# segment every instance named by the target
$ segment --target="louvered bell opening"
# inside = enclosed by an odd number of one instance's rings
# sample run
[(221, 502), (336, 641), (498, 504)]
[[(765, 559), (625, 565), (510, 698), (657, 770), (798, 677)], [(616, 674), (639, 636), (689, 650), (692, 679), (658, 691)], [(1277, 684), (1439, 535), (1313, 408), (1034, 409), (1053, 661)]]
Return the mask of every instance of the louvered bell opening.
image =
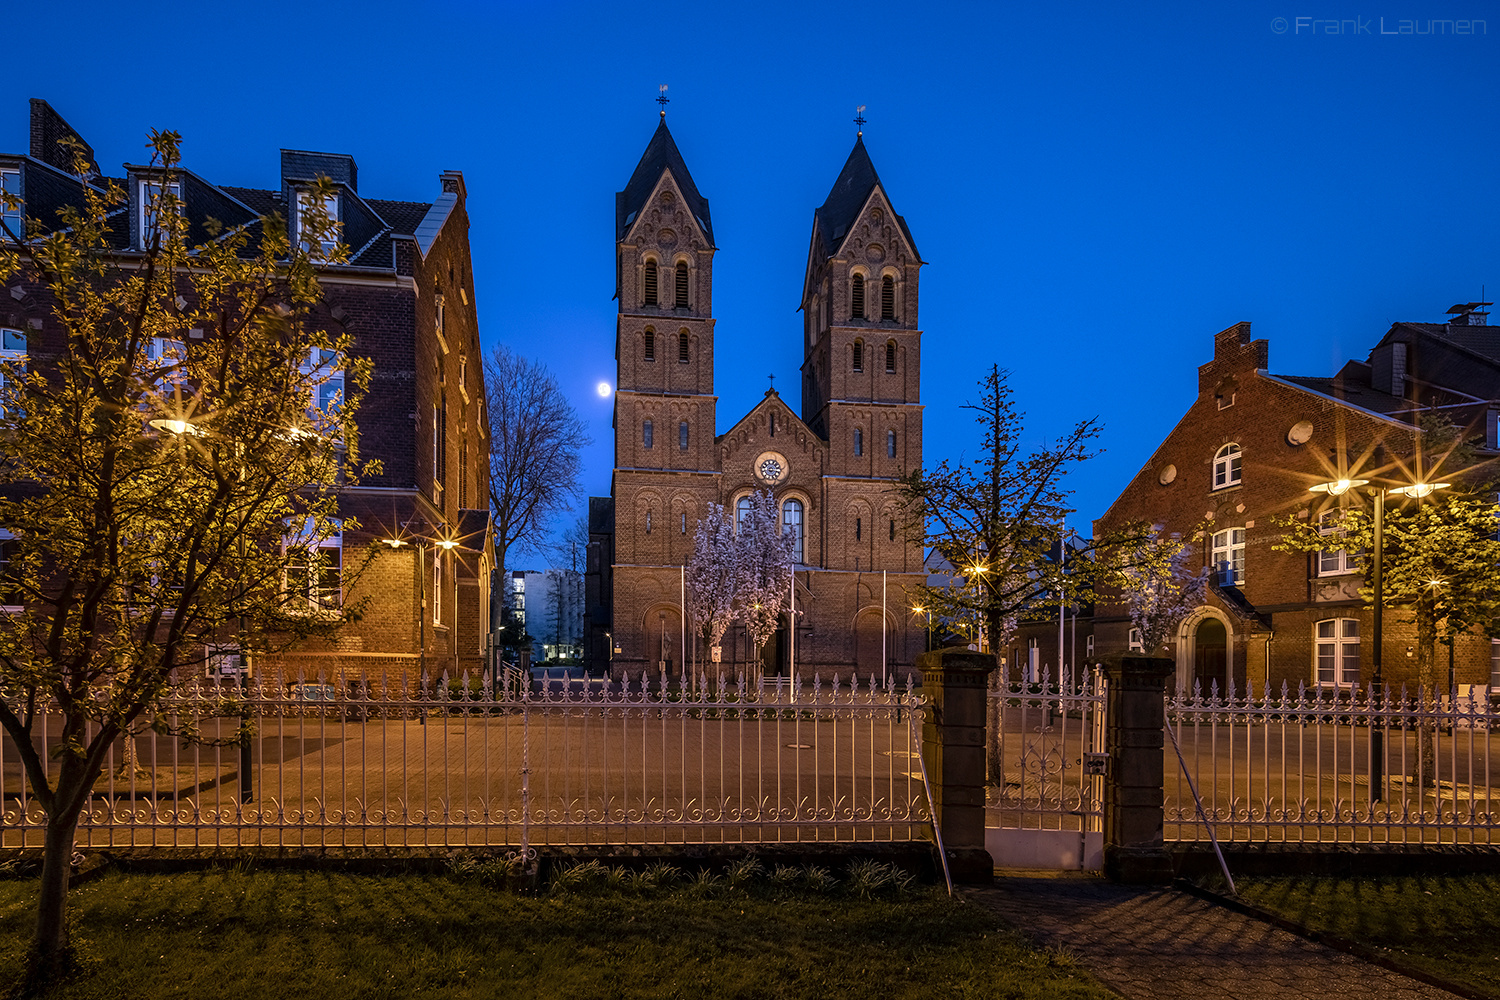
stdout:
[(647, 361), (654, 361), (654, 331), (649, 329), (644, 332), (644, 359)]
[(689, 304), (688, 299), (688, 269), (686, 263), (680, 263), (676, 265), (675, 280), (675, 307), (680, 308), (687, 308)]
[(865, 292), (863, 276), (857, 274), (853, 276), (851, 314), (852, 318), (863, 320), (865, 316)]
[(863, 343), (859, 340), (855, 340), (853, 347), (853, 363), (852, 367), (855, 372), (861, 372), (863, 369)]
[(891, 277), (887, 276), (882, 279), (881, 300), (881, 311), (883, 320), (894, 320), (894, 283)]
[(891, 342), (886, 345), (885, 356), (885, 369), (887, 373), (895, 373), (896, 367), (896, 348), (894, 342)]
[(679, 334), (679, 344), (678, 359), (680, 363), (686, 363), (690, 360), (689, 349), (689, 336), (685, 333)]
[(645, 267), (643, 286), (643, 304), (647, 306), (658, 306), (658, 270), (656, 262), (647, 260)]

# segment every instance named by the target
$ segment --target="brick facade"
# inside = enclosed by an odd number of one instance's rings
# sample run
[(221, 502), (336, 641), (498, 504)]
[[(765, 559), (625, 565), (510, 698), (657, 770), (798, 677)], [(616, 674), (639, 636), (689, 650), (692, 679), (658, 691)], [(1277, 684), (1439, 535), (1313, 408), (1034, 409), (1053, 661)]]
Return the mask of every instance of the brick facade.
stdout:
[[(916, 310), (919, 257), (902, 220), (893, 212), (860, 140), (816, 220), (803, 300), (805, 356), (800, 416), (774, 390), (726, 432), (716, 436), (712, 299), (714, 244), (710, 215), (663, 121), (617, 204), (618, 325), (614, 479), (611, 499), (596, 498), (591, 511), (588, 656), (595, 663), (610, 655), (608, 632), (617, 650), (611, 658), (616, 673), (682, 669), (681, 573), (692, 552), (694, 530), (711, 502), (734, 510), (740, 498), (770, 488), (786, 515), (788, 502), (801, 504), (804, 552), (795, 572), (798, 621), (795, 637), (783, 626), (755, 665), (749, 636), (735, 625), (722, 643), (725, 670), (784, 674), (793, 644), (797, 671), (804, 675), (881, 671), (881, 608), (885, 586), (885, 663), (894, 673), (907, 673), (926, 640), (921, 625), (911, 621), (909, 592), (923, 581), (921, 546), (911, 542), (889, 493), (895, 478), (921, 464), (920, 339)], [(865, 316), (855, 315), (847, 289), (856, 273), (869, 283)], [(892, 278), (891, 307), (882, 312), (882, 277)], [(689, 628), (688, 659), (706, 665)], [(678, 266), (686, 267), (686, 302), (678, 295)]]
[[(1363, 578), (1341, 566), (1322, 573), (1318, 555), (1275, 550), (1285, 531), (1276, 518), (1313, 519), (1342, 503), (1370, 503), (1356, 491), (1340, 498), (1309, 491), (1310, 486), (1343, 478), (1382, 479), (1401, 464), (1411, 468), (1419, 434), (1412, 422), (1424, 406), (1412, 397), (1423, 391), (1409, 382), (1397, 396), (1369, 384), (1369, 366), (1351, 363), (1337, 379), (1319, 379), (1270, 375), (1268, 341), (1251, 339), (1249, 323), (1239, 323), (1215, 335), (1213, 359), (1199, 367), (1199, 395), (1156, 451), (1094, 526), (1099, 534), (1135, 521), (1155, 524), (1192, 542), (1201, 565), (1214, 565), (1214, 534), (1234, 529), (1243, 530), (1243, 582), (1211, 586), (1204, 604), (1187, 618), (1169, 644), (1179, 686), (1235, 683), (1238, 689), (1319, 684), (1315, 632), (1319, 621), (1356, 621), (1361, 682), (1369, 680), (1369, 649), (1374, 635), (1372, 613), (1358, 594)], [(1131, 627), (1124, 605), (1102, 603), (1096, 617), (1083, 617), (1065, 629), (1065, 663), (1085, 663), (1090, 640), (1095, 658), (1128, 650)], [(1386, 682), (1416, 684), (1415, 634), (1399, 608), (1387, 607), (1383, 628), (1383, 669)], [(1025, 665), (1030, 655), (1049, 668), (1058, 662), (1056, 618), (1024, 627), (1001, 653), (1012, 663)], [(1459, 638), (1453, 651), (1455, 684), (1489, 684), (1492, 642), (1482, 635)], [(1239, 446), (1239, 481), (1216, 482), (1215, 459), (1229, 445)], [(1460, 418), (1482, 433), (1486, 404)], [(1436, 669), (1446, 687), (1447, 650), (1440, 645)], [(1492, 371), (1487, 383), (1487, 397), (1500, 396), (1500, 382)]]
[[(401, 675), (405, 656), (434, 670), (477, 670), (487, 641), (490, 538), (488, 515), (489, 433), (462, 174), (443, 172), (434, 202), (379, 201), (359, 194), (354, 159), (346, 154), (281, 151), (282, 178), (268, 189), (218, 187), (185, 168), (180, 176), (190, 238), (201, 238), (202, 220), (211, 215), (230, 225), (258, 226), (257, 217), (277, 212), (294, 220), (297, 185), (322, 173), (340, 183), (338, 214), (350, 261), (320, 269), (324, 300), (313, 310), (314, 323), (353, 337), (353, 351), (372, 361), (370, 387), (356, 415), (361, 462), (379, 461), (379, 473), (366, 475), (341, 498), (346, 605), (363, 601), (364, 613), (330, 644), (308, 645), (302, 668), (359, 676), (361, 657), (374, 657), (384, 673)], [(77, 182), (59, 169), (69, 166), (57, 141), (73, 130), (45, 101), (32, 100), (29, 154), (0, 154), (0, 166), (19, 171), (28, 214), (50, 220), (60, 199), (77, 198)], [(42, 365), (64, 347), (44, 291), (17, 285), (0, 308), (0, 324), (29, 331), (29, 355)], [(143, 253), (133, 210), (114, 233), (122, 259)], [(120, 183), (134, 198), (139, 177), (152, 176), (150, 169), (126, 165)], [(380, 543), (387, 538), (404, 542), (395, 548)], [(433, 573), (434, 556), (442, 562), (441, 575)]]

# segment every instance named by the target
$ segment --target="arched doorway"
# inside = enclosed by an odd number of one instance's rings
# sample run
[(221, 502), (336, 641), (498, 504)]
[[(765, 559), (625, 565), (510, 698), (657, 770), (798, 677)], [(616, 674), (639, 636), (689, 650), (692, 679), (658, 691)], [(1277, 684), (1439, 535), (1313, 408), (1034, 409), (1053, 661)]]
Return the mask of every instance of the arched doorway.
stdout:
[(856, 642), (856, 668), (860, 677), (882, 676), (882, 651), (884, 647), (885, 664), (889, 663), (895, 653), (888, 630), (884, 637), (885, 643), (882, 647), (882, 615), (879, 609), (867, 609), (859, 614), (855, 622)]
[(1216, 683), (1221, 693), (1227, 689), (1228, 637), (1224, 623), (1215, 617), (1205, 617), (1197, 626), (1194, 634), (1193, 683), (1206, 693)]

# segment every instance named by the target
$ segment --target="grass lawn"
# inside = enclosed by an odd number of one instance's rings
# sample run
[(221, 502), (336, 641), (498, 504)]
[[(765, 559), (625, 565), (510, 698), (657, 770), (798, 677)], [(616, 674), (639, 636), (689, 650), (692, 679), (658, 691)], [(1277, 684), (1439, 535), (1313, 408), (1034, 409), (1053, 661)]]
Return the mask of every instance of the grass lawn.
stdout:
[[(165, 997), (386, 998), (423, 997), (710, 998), (1103, 998), (1111, 996), (1066, 956), (1034, 950), (984, 912), (927, 887), (882, 889), (865, 897), (843, 879), (832, 887), (813, 877), (650, 885), (618, 876), (526, 896), (453, 875), (364, 876), (329, 872), (219, 870), (161, 876), (108, 874), (75, 890), (70, 900), (85, 968), (57, 997)], [(34, 880), (0, 881), (0, 982), (15, 982), (29, 933)]]
[(1393, 959), (1500, 998), (1500, 875), (1470, 875), (1368, 878), (1298, 877), (1236, 880), (1240, 897), (1245, 901), (1315, 930), (1333, 934), (1385, 952)]

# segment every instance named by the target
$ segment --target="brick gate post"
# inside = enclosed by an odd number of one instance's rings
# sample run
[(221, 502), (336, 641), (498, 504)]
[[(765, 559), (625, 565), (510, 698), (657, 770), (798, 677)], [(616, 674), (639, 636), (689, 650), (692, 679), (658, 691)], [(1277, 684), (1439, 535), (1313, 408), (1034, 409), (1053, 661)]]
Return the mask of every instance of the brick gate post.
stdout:
[(1104, 793), (1103, 855), (1105, 875), (1114, 881), (1128, 883), (1154, 883), (1171, 881), (1174, 871), (1163, 841), (1164, 810), (1163, 767), (1166, 683), (1176, 670), (1172, 659), (1125, 655), (1105, 662), (1108, 681), (1106, 748), (1110, 758)]
[(955, 882), (984, 883), (992, 881), (994, 864), (985, 847), (985, 735), (988, 677), (996, 666), (995, 657), (961, 648), (947, 648), (919, 654), (916, 663), (922, 674), (923, 692), (929, 702), (922, 733), (922, 754), (932, 787), (933, 807), (946, 848), (950, 872)]

